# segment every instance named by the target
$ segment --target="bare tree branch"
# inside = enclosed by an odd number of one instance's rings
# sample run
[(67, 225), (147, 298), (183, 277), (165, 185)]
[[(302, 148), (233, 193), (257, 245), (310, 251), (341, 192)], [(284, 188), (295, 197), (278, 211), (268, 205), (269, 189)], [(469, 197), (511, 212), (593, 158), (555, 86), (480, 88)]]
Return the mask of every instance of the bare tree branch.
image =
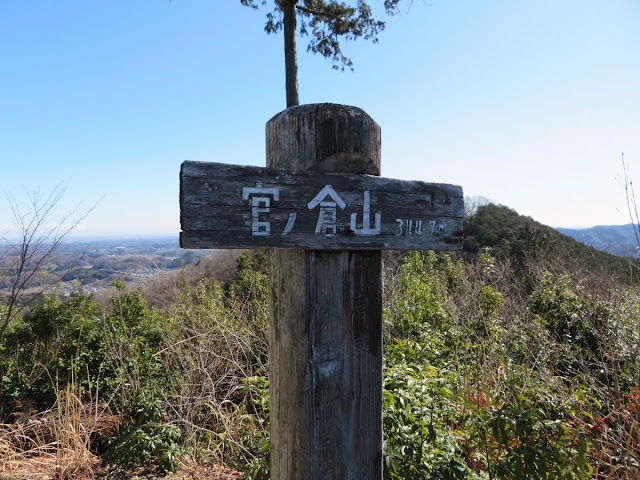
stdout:
[(631, 229), (636, 241), (636, 251), (639, 256), (640, 254), (640, 213), (630, 174), (630, 164), (625, 160), (624, 153), (621, 154), (623, 171), (622, 176), (619, 181), (624, 189), (626, 201), (627, 213), (623, 215), (631, 227)]
[(60, 246), (63, 241), (93, 209), (95, 205), (85, 211), (79, 212), (79, 205), (66, 213), (58, 215), (66, 188), (61, 182), (45, 195), (38, 190), (25, 191), (26, 200), (21, 202), (11, 193), (7, 193), (6, 197), (13, 217), (18, 239), (2, 238), (0, 261), (0, 287), (4, 287), (5, 293), (0, 295), (0, 344), (3, 339), (8, 326), (18, 314), (20, 305), (27, 306), (37, 297), (57, 283), (60, 279), (46, 282), (30, 300), (24, 301), (25, 294), (35, 281), (47, 261)]

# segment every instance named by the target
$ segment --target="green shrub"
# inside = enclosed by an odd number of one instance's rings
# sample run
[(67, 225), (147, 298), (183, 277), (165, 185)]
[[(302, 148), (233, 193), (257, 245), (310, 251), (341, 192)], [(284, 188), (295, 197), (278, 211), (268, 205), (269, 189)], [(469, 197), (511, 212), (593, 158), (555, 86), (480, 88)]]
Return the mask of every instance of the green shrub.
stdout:
[(55, 404), (57, 391), (72, 382), (81, 394), (88, 394), (97, 387), (102, 364), (100, 333), (102, 323), (97, 306), (85, 295), (74, 296), (63, 302), (56, 296), (45, 296), (43, 303), (34, 308), (13, 323), (7, 331), (0, 352), (0, 417), (4, 418), (16, 408), (40, 411), (48, 408)]
[(131, 415), (122, 431), (117, 436), (104, 439), (102, 445), (104, 452), (103, 457), (106, 462), (128, 467), (133, 466), (142, 466), (150, 462), (155, 462), (163, 471), (173, 471), (178, 467), (179, 459), (187, 454), (187, 450), (181, 445), (182, 431), (178, 426), (167, 421), (168, 416), (162, 402), (153, 393), (138, 391), (136, 397), (131, 404), (126, 406)]
[(250, 480), (266, 480), (270, 478), (270, 455), (269, 406), (270, 396), (268, 378), (259, 376), (246, 379), (247, 383), (246, 391), (249, 393), (252, 410), (252, 418), (254, 419), (246, 433), (242, 438), (242, 443), (247, 450), (249, 459), (246, 463), (244, 470), (247, 478)]
[(586, 434), (573, 423), (568, 411), (549, 404), (535, 392), (526, 390), (520, 393), (507, 394), (497, 397), (489, 404), (467, 404), (473, 413), (471, 417), (471, 444), (474, 450), (474, 457), (482, 462), (490, 477), (507, 480), (541, 479), (585, 479), (590, 477), (592, 470), (586, 456), (588, 443)]
[[(383, 455), (383, 470), (385, 479), (446, 479), (466, 479), (469, 473), (461, 447), (463, 431), (455, 427), (460, 421), (455, 395), (453, 391), (455, 380), (447, 374), (427, 365), (416, 364), (394, 363), (386, 368), (384, 378), (383, 403), (383, 422), (384, 432)], [(419, 345), (408, 343), (395, 345), (393, 356), (398, 356), (398, 350), (420, 351)]]

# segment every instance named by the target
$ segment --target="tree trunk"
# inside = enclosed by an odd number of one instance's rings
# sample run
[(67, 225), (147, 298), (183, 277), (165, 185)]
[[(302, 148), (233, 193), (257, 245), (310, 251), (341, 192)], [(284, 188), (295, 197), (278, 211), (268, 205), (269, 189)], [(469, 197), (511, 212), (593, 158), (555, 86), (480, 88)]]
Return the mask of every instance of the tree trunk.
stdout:
[(296, 16), (296, 8), (297, 0), (289, 0), (282, 2), (284, 30), (285, 52), (286, 93), (287, 107), (299, 105), (298, 84), (297, 50), (296, 31), (297, 27)]

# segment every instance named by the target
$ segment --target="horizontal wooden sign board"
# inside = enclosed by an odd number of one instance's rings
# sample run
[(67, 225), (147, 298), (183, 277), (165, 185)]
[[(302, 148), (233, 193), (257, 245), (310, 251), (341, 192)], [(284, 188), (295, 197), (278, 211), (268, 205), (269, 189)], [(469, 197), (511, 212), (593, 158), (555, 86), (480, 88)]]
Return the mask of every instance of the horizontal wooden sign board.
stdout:
[(187, 161), (182, 164), (180, 188), (181, 222), (182, 229), (180, 241), (182, 248), (266, 248), (354, 250), (419, 249), (451, 250), (461, 248), (464, 211), (462, 187), (452, 185), (399, 180), (366, 175), (335, 174)]

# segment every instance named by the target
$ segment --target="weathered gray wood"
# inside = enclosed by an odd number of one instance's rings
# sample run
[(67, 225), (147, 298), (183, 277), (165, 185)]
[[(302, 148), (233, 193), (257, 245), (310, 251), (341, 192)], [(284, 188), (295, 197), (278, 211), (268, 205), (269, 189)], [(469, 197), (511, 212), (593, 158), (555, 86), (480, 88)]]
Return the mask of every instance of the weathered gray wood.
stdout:
[[(345, 249), (456, 249), (462, 247), (462, 222), (464, 210), (462, 189), (458, 186), (382, 178), (369, 175), (338, 174), (230, 165), (216, 163), (184, 162), (181, 171), (181, 218), (182, 226), (181, 245), (186, 248), (265, 248)], [(322, 212), (332, 211), (336, 223), (325, 222), (318, 232)], [(346, 166), (362, 165), (361, 158), (344, 156)], [(341, 157), (334, 155), (329, 165), (337, 169)], [(322, 206), (321, 199), (333, 203), (333, 207)]]
[[(271, 477), (280, 480), (380, 480), (382, 476), (382, 273), (381, 252), (292, 250), (271, 250), (270, 261), (271, 449)], [(325, 104), (321, 105), (292, 107), (273, 118), (267, 125), (267, 161), (269, 166), (305, 170), (330, 168), (347, 173), (380, 174), (380, 133), (378, 125), (360, 109)]]
[[(381, 440), (382, 396), (382, 264), (379, 252), (333, 252), (315, 251), (307, 255), (308, 271), (312, 273), (307, 294), (310, 300), (308, 369), (310, 429), (310, 444), (316, 448), (311, 451), (312, 479), (379, 479), (382, 460)], [(339, 281), (334, 277), (338, 271), (346, 281)]]

